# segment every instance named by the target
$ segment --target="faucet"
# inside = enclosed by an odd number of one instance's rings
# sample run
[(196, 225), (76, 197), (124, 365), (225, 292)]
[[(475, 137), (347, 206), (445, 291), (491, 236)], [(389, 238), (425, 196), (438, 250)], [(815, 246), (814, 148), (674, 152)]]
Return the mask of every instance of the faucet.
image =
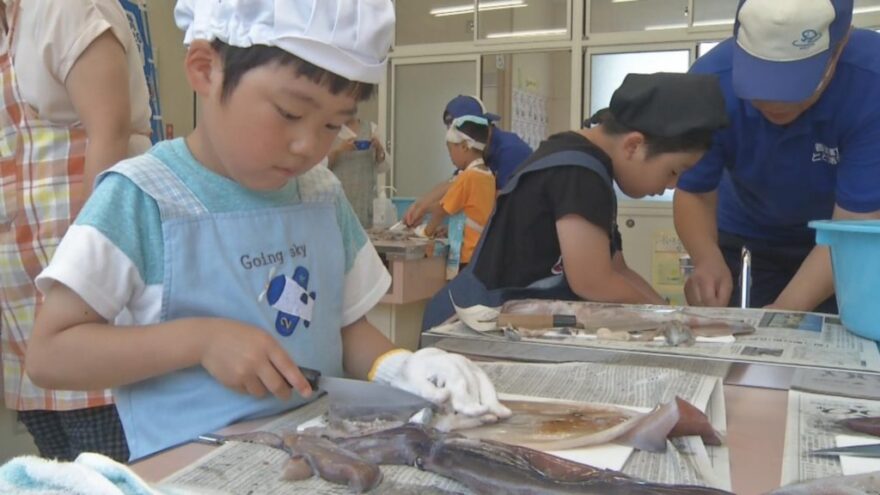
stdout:
[(751, 274), (751, 252), (746, 246), (742, 246), (741, 254), (740, 292), (740, 308), (748, 308), (750, 301), (750, 290), (752, 281)]

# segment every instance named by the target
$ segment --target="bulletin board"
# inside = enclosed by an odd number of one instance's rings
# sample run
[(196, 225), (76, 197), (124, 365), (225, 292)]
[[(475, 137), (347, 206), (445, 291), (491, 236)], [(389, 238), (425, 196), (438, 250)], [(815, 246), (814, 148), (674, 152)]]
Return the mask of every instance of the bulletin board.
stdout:
[(527, 89), (512, 89), (512, 106), (511, 131), (518, 135), (535, 150), (543, 139), (548, 135), (549, 124), (547, 109), (547, 97)]
[(682, 256), (686, 256), (687, 253), (674, 230), (658, 230), (653, 233), (652, 272), (652, 285), (662, 296), (668, 298), (672, 305), (686, 305), (683, 290), (685, 280), (680, 265)]

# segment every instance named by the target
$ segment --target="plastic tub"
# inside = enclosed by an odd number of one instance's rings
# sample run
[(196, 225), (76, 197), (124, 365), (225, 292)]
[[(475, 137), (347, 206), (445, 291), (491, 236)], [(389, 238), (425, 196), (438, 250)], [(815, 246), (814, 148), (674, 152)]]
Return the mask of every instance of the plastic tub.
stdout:
[(817, 230), (817, 244), (830, 246), (836, 296), (842, 322), (847, 329), (859, 335), (880, 342), (880, 220), (824, 220), (810, 222), (809, 226)]
[(404, 216), (408, 208), (415, 202), (417, 198), (411, 197), (393, 197), (391, 199), (397, 210), (398, 219), (403, 219)]

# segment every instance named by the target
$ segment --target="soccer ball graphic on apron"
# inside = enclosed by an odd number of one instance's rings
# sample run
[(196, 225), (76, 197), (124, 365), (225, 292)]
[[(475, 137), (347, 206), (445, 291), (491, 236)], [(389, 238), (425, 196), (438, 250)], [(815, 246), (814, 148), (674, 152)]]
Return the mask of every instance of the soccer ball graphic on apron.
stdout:
[(307, 329), (311, 322), (316, 295), (314, 291), (308, 292), (309, 272), (305, 267), (300, 266), (295, 269), (292, 277), (285, 275), (274, 275), (274, 268), (270, 271), (268, 284), (259, 297), (259, 302), (265, 298), (270, 306), (278, 311), (276, 316), (275, 327), (279, 334), (283, 336), (289, 336), (294, 332), (301, 320)]

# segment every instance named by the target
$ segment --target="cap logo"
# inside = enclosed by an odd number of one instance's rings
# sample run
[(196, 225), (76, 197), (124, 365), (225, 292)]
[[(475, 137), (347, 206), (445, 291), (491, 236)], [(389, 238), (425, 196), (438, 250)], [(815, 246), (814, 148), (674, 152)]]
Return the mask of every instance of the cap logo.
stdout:
[(816, 43), (823, 35), (817, 31), (813, 29), (807, 29), (801, 32), (801, 38), (793, 41), (792, 45), (801, 49), (802, 50), (807, 49), (813, 47)]

